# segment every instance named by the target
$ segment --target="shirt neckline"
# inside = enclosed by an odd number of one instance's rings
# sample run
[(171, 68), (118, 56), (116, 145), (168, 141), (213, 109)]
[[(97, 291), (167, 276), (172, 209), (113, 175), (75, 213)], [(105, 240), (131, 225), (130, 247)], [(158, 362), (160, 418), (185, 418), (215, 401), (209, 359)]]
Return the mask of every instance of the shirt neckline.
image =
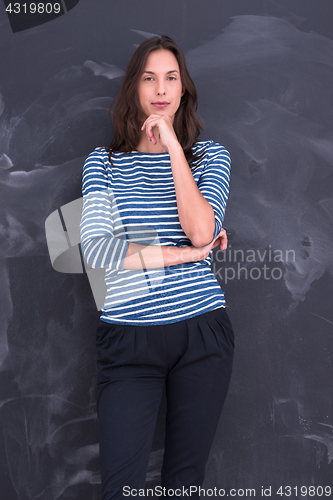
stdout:
[[(128, 154), (133, 154), (133, 153), (135, 154), (150, 155), (154, 156), (159, 155), (169, 155), (169, 153), (167, 151), (165, 152), (156, 153), (144, 152), (139, 151), (135, 150), (133, 151), (132, 151)], [(126, 154), (125, 152), (124, 154)]]

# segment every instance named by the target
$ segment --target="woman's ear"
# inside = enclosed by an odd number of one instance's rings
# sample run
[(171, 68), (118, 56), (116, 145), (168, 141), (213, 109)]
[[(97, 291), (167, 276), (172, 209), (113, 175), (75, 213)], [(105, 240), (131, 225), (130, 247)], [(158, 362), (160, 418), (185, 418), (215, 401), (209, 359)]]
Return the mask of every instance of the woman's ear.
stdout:
[(182, 97), (184, 95), (186, 90), (185, 87), (182, 87)]

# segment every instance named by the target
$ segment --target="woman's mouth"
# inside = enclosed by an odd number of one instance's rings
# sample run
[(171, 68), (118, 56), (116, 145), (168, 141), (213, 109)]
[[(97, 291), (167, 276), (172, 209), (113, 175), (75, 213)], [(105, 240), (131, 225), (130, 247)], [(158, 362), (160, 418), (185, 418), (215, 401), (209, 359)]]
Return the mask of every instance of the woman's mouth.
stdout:
[(157, 101), (152, 103), (155, 107), (159, 108), (163, 108), (169, 105), (169, 102), (161, 101)]

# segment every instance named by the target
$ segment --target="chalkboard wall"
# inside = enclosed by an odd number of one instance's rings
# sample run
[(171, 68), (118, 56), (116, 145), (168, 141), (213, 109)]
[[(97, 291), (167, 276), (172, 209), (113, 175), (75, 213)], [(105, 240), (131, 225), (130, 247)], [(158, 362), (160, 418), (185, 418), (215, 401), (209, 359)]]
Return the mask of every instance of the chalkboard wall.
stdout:
[[(44, 223), (50, 215), (81, 196), (81, 175), (84, 158), (96, 147), (109, 144), (112, 129), (107, 110), (135, 47), (153, 34), (172, 36), (184, 51), (199, 95), (199, 113), (206, 125), (200, 139), (212, 139), (224, 145), (231, 153), (232, 169), (229, 200), (224, 224), (229, 234), (229, 251), (214, 250), (213, 270), (226, 294), (227, 310), (234, 325), (236, 344), (233, 378), (207, 466), (205, 489), (225, 489), (225, 495), (243, 498), (247, 489), (255, 489), (256, 497), (287, 498), (333, 498), (333, 174), (333, 3), (326, 0), (82, 0), (59, 3), (61, 11), (37, 20), (22, 11), (16, 19), (6, 0), (0, 6), (0, 187), (1, 233), (0, 412), (0, 494), (2, 500), (91, 500), (100, 498), (94, 335), (99, 313), (87, 275), (79, 269), (57, 269), (50, 255)], [(164, 401), (158, 421), (146, 484), (157, 486), (163, 451)]]

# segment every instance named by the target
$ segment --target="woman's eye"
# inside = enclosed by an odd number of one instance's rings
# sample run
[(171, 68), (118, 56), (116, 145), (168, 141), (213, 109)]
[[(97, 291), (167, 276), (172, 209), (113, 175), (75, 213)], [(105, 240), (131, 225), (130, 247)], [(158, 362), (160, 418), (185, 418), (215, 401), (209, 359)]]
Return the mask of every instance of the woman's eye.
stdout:
[(172, 80), (176, 80), (176, 77), (172, 76), (170, 76), (169, 79)]

